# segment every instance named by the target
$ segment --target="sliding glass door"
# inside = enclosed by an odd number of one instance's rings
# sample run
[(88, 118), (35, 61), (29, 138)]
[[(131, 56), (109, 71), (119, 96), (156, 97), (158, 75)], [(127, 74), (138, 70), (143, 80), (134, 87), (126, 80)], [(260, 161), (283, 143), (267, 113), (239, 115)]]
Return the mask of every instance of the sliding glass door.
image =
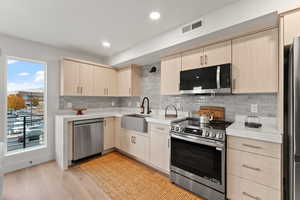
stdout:
[(12, 152), (26, 150), (38, 147), (44, 146), (46, 141), (45, 136), (45, 96), (44, 96), (46, 87), (45, 80), (45, 76), (46, 64), (44, 63), (23, 59), (8, 57), (7, 62), (7, 81), (6, 85), (7, 89), (7, 117), (6, 121), (7, 127), (6, 136), (7, 152)]

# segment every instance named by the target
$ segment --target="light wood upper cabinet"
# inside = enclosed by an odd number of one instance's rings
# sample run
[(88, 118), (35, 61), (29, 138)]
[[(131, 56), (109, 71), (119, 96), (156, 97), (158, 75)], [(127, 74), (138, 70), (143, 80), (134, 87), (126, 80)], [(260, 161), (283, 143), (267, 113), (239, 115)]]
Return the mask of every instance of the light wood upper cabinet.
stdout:
[(278, 28), (269, 30), (250, 35), (236, 39), (232, 41), (232, 62), (233, 84), (233, 93), (273, 93), (277, 92), (278, 86)]
[(124, 67), (122, 68), (117, 71), (117, 92), (118, 96), (139, 96), (140, 94), (140, 67), (136, 65), (130, 65), (132, 66)]
[(175, 95), (179, 94), (180, 73), (181, 69), (181, 56), (179, 55), (171, 57), (162, 59), (161, 64), (161, 94), (164, 95)]
[(293, 12), (284, 16), (284, 45), (288, 45), (293, 43), (293, 39), (300, 36), (300, 28), (299, 30), (300, 24), (300, 11), (295, 11), (297, 12)]
[(222, 64), (231, 63), (231, 41), (224, 41), (226, 42), (222, 42), (218, 43), (194, 50), (182, 53), (182, 70), (189, 70), (204, 67), (212, 66)]
[(117, 77), (116, 70), (110, 68), (102, 67), (94, 67), (93, 81), (94, 83), (94, 95), (97, 96), (116, 96), (117, 94)]
[(79, 63), (71, 62), (73, 61), (63, 60), (61, 66), (61, 95), (66, 96), (81, 96), (79, 85)]
[(115, 126), (114, 121), (116, 120), (112, 117), (110, 118), (105, 118), (104, 121), (104, 150), (107, 150), (115, 147)]
[(201, 68), (199, 67), (203, 66), (203, 48), (199, 49), (193, 50), (192, 51), (184, 52), (182, 55), (182, 70), (189, 70), (197, 68)]
[(231, 63), (232, 56), (231, 55), (231, 41), (226, 41), (224, 42), (218, 43), (205, 47), (204, 48), (204, 55), (203, 60), (204, 66), (213, 66), (222, 64)]
[(79, 81), (80, 91), (82, 96), (94, 96), (94, 85), (93, 80), (94, 66), (86, 64), (79, 63)]

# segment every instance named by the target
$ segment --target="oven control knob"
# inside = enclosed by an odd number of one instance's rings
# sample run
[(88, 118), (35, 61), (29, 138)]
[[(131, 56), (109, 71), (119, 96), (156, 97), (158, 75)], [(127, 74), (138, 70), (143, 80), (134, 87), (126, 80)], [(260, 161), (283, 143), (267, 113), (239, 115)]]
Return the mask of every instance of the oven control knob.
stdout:
[(174, 127), (171, 127), (171, 131), (174, 131)]
[(179, 127), (176, 127), (176, 131), (178, 132), (179, 131)]
[(217, 135), (213, 132), (211, 132), (210, 135), (211, 138), (215, 138), (216, 136)]
[(205, 137), (209, 137), (209, 131), (205, 131)]
[(222, 133), (218, 133), (217, 138), (219, 139), (223, 139), (223, 134)]

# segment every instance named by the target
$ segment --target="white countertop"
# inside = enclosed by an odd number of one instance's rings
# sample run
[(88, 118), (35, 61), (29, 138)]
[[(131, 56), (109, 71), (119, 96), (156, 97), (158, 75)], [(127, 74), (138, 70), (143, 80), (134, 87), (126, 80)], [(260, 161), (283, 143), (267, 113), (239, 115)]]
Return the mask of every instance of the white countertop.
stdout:
[[(66, 121), (72, 121), (89, 119), (98, 118), (117, 117), (122, 117), (123, 115), (132, 114), (140, 114), (134, 110), (119, 110), (115, 109), (117, 110), (93, 111), (89, 111), (85, 113), (82, 115), (77, 115), (74, 113), (61, 114), (57, 114), (56, 117), (60, 118)], [(154, 114), (146, 115), (146, 121), (150, 123), (157, 123), (166, 125), (170, 125), (172, 122), (178, 120), (183, 119), (187, 116), (186, 115), (185, 113), (181, 113), (177, 118), (165, 118), (165, 117), (162, 113), (157, 111), (158, 112), (154, 112)]]
[(241, 137), (249, 139), (261, 140), (261, 141), (277, 143), (281, 143), (283, 142), (283, 138), (281, 132), (278, 130), (276, 122), (276, 118), (272, 118), (262, 117), (260, 119), (262, 126), (261, 128), (251, 128), (245, 127), (244, 123), (246, 116), (237, 115), (234, 123), (227, 128), (226, 130), (226, 134), (230, 136), (234, 136)]

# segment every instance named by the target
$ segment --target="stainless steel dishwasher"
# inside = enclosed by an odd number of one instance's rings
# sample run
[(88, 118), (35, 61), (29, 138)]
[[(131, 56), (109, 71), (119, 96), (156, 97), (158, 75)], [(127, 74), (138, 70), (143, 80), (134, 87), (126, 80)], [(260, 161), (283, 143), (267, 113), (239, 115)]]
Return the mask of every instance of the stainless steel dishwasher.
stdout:
[(90, 120), (86, 120), (74, 121), (73, 126), (73, 156), (72, 160), (75, 161), (94, 155), (99, 154), (101, 154), (103, 150), (103, 143), (104, 125), (103, 127), (104, 120), (102, 119), (88, 119)]

